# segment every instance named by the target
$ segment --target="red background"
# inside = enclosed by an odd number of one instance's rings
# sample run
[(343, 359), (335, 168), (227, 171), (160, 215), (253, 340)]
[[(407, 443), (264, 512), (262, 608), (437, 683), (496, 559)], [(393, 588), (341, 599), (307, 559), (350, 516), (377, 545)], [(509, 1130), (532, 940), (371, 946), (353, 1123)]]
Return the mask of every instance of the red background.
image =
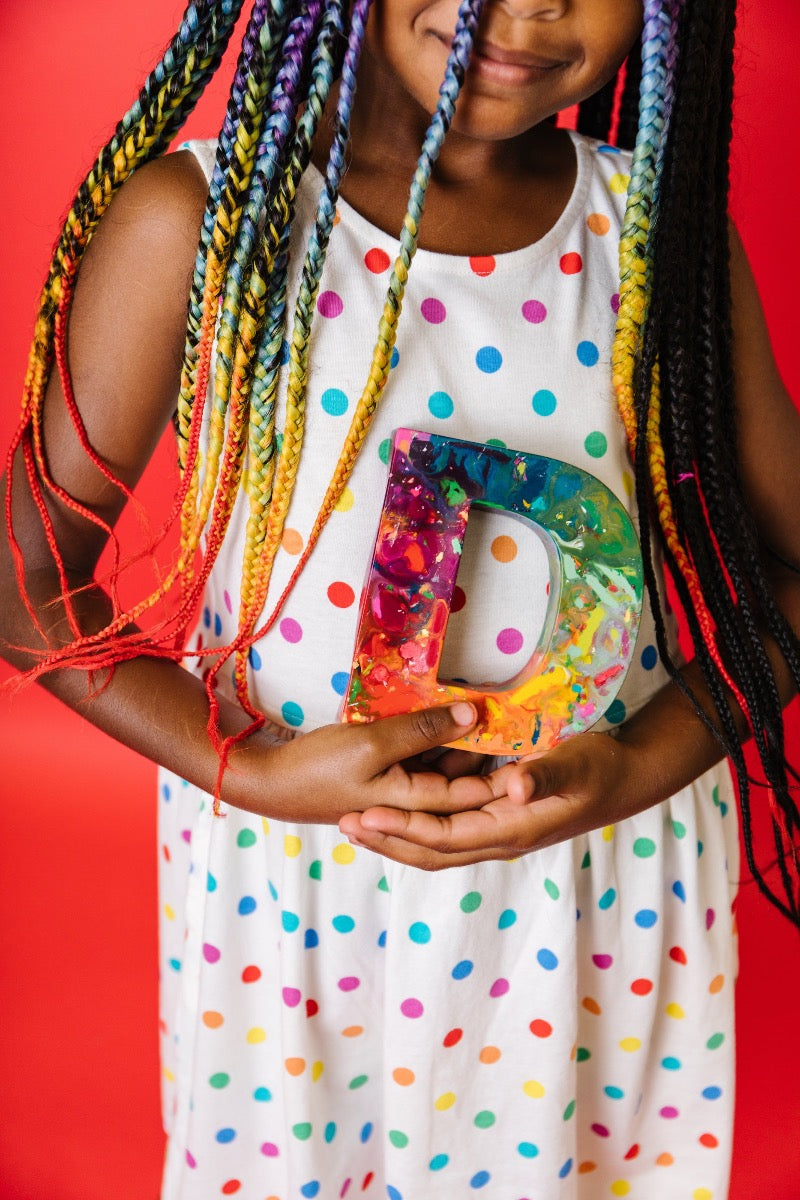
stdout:
[[(113, 743), (35, 688), (16, 696), (0, 695), (0, 1062), (4, 1115), (0, 1128), (0, 1199), (8, 1200), (144, 1200), (156, 1198), (163, 1144), (158, 1112), (154, 767)], [(16, 418), (33, 315), (52, 240), (85, 166), (110, 132), (178, 21), (180, 0), (142, 0), (117, 6), (105, 0), (52, 0), (46, 5), (0, 0), (0, 50), (4, 69), (0, 103), (0, 170), (4, 371), (0, 393), (0, 446), (6, 447)], [(800, 11), (795, 0), (745, 0), (740, 17), (735, 141), (733, 148), (733, 209), (759, 282), (780, 366), (793, 395), (800, 400), (796, 289), (800, 259), (796, 220), (800, 170), (795, 152), (800, 108), (792, 52), (800, 43)], [(744, 876), (739, 904), (742, 968), (738, 991), (739, 1025), (737, 1129), (732, 1200), (792, 1200), (800, 1179), (798, 1005), (800, 966), (797, 937)], [(186, 127), (190, 136), (210, 136), (220, 124), (225, 89), (216, 83)], [(158, 453), (144, 489), (149, 503), (158, 506), (170, 489), (172, 452), (167, 444)], [(791, 729), (795, 747), (800, 743), (796, 704)]]

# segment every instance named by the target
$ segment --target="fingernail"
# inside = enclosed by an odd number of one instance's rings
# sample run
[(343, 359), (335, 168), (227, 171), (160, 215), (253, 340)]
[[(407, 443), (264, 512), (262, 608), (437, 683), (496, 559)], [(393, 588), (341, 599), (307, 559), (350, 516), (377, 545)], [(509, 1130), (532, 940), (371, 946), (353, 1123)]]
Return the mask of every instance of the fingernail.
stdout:
[(351, 845), (361, 848), (364, 848), (364, 844), (355, 837), (351, 835), (348, 835), (348, 840)]
[(475, 711), (472, 705), (466, 702), (457, 702), (451, 706), (450, 711), (453, 718), (457, 725), (470, 726), (475, 722), (476, 716)]

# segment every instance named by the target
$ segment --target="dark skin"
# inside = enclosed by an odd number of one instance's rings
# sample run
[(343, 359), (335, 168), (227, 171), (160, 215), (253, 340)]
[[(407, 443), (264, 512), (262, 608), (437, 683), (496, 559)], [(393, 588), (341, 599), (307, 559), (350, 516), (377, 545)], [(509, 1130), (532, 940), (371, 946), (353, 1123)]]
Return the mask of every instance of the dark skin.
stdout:
[[(221, 791), (226, 803), (272, 817), (336, 824), (353, 839), (387, 856), (431, 870), (489, 858), (508, 858), (629, 816), (676, 792), (721, 758), (720, 748), (677, 687), (668, 684), (615, 736), (589, 733), (573, 739), (546, 755), (478, 778), (479, 757), (450, 750), (431, 768), (419, 756), (464, 734), (475, 718), (470, 706), (436, 709), (359, 726), (330, 725), (282, 744), (259, 732), (234, 751)], [(141, 474), (174, 408), (191, 274), (206, 195), (206, 181), (192, 155), (177, 154), (143, 168), (124, 186), (102, 222), (81, 268), (69, 330), (69, 356), (76, 396), (93, 444), (123, 481), (132, 485)], [(428, 199), (421, 245), (446, 253), (477, 254), (515, 249), (541, 237), (562, 211), (574, 181), (574, 159), (568, 139), (542, 123), (553, 101), (572, 103), (617, 66), (638, 26), (638, 3), (625, 8), (632, 27), (608, 46), (603, 0), (581, 0), (570, 6), (541, 3), (536, 32), (546, 38), (545, 66), (535, 68), (523, 106), (489, 74), (465, 92), (463, 116), (448, 139)], [(749, 268), (734, 236), (733, 279), (742, 476), (765, 540), (790, 561), (800, 561), (798, 459), (800, 455), (800, 422), (778, 376)], [(206, 734), (207, 707), (203, 684), (172, 662), (142, 658), (120, 665), (107, 689), (89, 700), (82, 672), (59, 671), (46, 677), (44, 685), (111, 735), (208, 791), (213, 789), (219, 762)], [(426, 118), (425, 97), (413, 94), (392, 63), (404, 44), (389, 45), (374, 24), (359, 75), (360, 91), (353, 122), (353, 153), (342, 195), (369, 219), (386, 230), (398, 229)], [(52, 379), (45, 403), (45, 442), (52, 475), (70, 493), (113, 523), (121, 509), (120, 497), (87, 460), (71, 427), (57, 378)], [(67, 640), (58, 584), (39, 521), (18, 470), (14, 499), (15, 529), (26, 558), (28, 590), (54, 645)], [(51, 499), (56, 536), (74, 585), (91, 582), (103, 542), (96, 529)], [(0, 540), (0, 635), (9, 645), (36, 646), (38, 638), (17, 596), (5, 537)], [(489, 4), (481, 36), (519, 50), (532, 31), (502, 4)], [(451, 0), (413, 7), (410, 30), (438, 54), (438, 28), (455, 17)], [(774, 568), (775, 594), (795, 629), (800, 631), (800, 590), (793, 575)], [(81, 595), (78, 605), (85, 630), (102, 627), (110, 608), (96, 586)], [(381, 112), (392, 111), (398, 131), (389, 161), (372, 153)], [(232, 734), (247, 722), (236, 705), (222, 701), (221, 731)], [(712, 710), (695, 666), (683, 672), (702, 703)], [(7, 653), (23, 669), (33, 661), (21, 651)], [(788, 699), (790, 684), (775, 655), (778, 677)], [(558, 31), (575, 13), (585, 24)], [(324, 143), (315, 153), (323, 166)]]

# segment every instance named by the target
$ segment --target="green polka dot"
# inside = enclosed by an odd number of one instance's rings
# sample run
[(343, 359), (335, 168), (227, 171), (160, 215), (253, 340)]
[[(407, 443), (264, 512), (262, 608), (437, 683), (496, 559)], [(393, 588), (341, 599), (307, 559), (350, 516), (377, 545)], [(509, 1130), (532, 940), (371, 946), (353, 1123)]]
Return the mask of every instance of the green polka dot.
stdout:
[(719, 793), (719, 789), (718, 785), (714, 785), (712, 792), (712, 800), (715, 806), (719, 807), (720, 803)]
[(686, 826), (681, 822), (673, 819), (672, 826), (674, 836), (679, 839), (683, 839), (686, 835)]
[(607, 438), (602, 432), (596, 431), (589, 434), (584, 441), (584, 447), (587, 454), (594, 458), (599, 458), (605, 455), (607, 448)]
[(491, 438), (486, 441), (486, 443), (484, 444), (502, 449), (506, 449), (506, 443), (500, 439), (495, 438)]
[(308, 1122), (302, 1122), (292, 1126), (292, 1134), (299, 1140), (304, 1141), (310, 1138), (312, 1131), (312, 1125)]
[(321, 860), (313, 860), (309, 867), (309, 876), (315, 880), (321, 880), (322, 876), (322, 864)]
[(368, 1080), (368, 1075), (360, 1075), (353, 1078), (350, 1082), (348, 1086), (350, 1090), (356, 1090), (364, 1085)]
[(241, 848), (248, 848), (252, 846), (256, 843), (257, 837), (256, 833), (252, 830), (246, 828), (241, 830), (237, 836), (237, 845)]
[(581, 870), (586, 869), (590, 867), (591, 863), (591, 856), (589, 851), (586, 851), (582, 860), (581, 865)]
[(474, 1119), (474, 1123), (477, 1127), (482, 1129), (489, 1128), (495, 1123), (496, 1117), (494, 1113), (488, 1110), (484, 1110), (479, 1112), (478, 1112)]
[(389, 892), (389, 888), (387, 880), (383, 875), (378, 884), (378, 889), (384, 892)]
[(557, 885), (550, 879), (548, 878), (544, 880), (544, 887), (549, 897), (554, 900), (558, 899), (560, 895), (560, 891)]
[(224, 1072), (219, 1072), (212, 1075), (209, 1079), (209, 1083), (211, 1087), (218, 1089), (226, 1087), (230, 1082), (230, 1075)]
[(636, 839), (633, 845), (633, 851), (636, 856), (642, 858), (649, 858), (656, 852), (656, 843), (650, 838), (641, 837)]
[(460, 902), (460, 906), (463, 912), (467, 913), (471, 913), (475, 911), (480, 907), (482, 900), (482, 896), (480, 892), (474, 891), (466, 894)]
[(563, 1120), (568, 1121), (573, 1115), (575, 1111), (576, 1105), (576, 1101), (572, 1100), (567, 1106), (563, 1114)]
[(388, 465), (391, 449), (391, 439), (387, 438), (380, 443), (378, 450), (379, 458), (383, 463)]
[(582, 1062), (587, 1061), (591, 1056), (591, 1052), (587, 1048), (583, 1047), (578, 1047), (576, 1054), (577, 1061)]
[(708, 1049), (714, 1050), (720, 1047), (724, 1041), (724, 1033), (718, 1032), (711, 1036), (706, 1043)]
[(401, 1131), (397, 1130), (390, 1130), (388, 1135), (391, 1143), (394, 1146), (401, 1149), (407, 1147), (409, 1140), (408, 1135)]

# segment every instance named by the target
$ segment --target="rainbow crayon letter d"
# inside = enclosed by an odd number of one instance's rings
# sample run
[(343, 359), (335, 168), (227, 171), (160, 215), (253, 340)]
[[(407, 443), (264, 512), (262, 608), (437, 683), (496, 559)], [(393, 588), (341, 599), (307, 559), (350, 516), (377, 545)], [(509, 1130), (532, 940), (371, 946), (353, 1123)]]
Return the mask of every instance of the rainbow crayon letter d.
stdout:
[[(342, 719), (356, 723), (460, 699), (472, 700), (482, 717), (477, 727), (456, 745), (484, 753), (512, 755), (544, 750), (596, 723), (617, 695), (634, 651), (642, 603), (642, 566), (638, 541), (630, 518), (618, 498), (597, 478), (562, 461), (400, 428), (395, 435), (388, 482), (372, 563), (362, 599), (353, 665)], [(507, 512), (534, 524), (545, 545), (550, 568), (549, 606), (538, 644), (525, 669), (500, 689), (483, 691), (438, 680), (438, 668), (471, 505)]]

